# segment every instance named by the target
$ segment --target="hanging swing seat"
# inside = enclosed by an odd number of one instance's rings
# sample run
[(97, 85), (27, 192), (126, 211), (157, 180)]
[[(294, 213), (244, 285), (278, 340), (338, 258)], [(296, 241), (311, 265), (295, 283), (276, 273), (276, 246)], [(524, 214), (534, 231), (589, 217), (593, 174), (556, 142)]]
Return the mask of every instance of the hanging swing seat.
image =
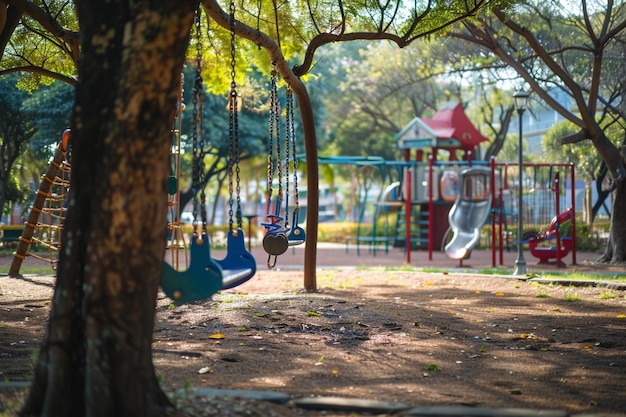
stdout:
[(293, 225), (287, 235), (288, 246), (293, 246), (302, 244), (305, 242), (306, 238), (305, 230), (302, 227), (298, 226), (298, 210), (294, 210), (292, 217), (292, 223)]
[(251, 279), (256, 274), (256, 261), (252, 254), (245, 248), (244, 232), (240, 229), (230, 230), (227, 239), (227, 253), (225, 259), (215, 261), (222, 267), (222, 285), (221, 289), (227, 289), (235, 287)]
[(165, 262), (161, 286), (166, 295), (177, 305), (194, 302), (206, 299), (210, 297), (222, 288), (222, 267), (217, 263), (211, 259), (209, 241), (207, 236), (204, 233), (201, 238), (194, 236), (191, 241), (190, 248), (190, 258), (188, 270), (182, 271), (177, 271), (170, 265)]
[(262, 241), (262, 245), (266, 252), (271, 256), (275, 256), (282, 255), (288, 249), (289, 243), (286, 232), (288, 231), (283, 226), (283, 218), (280, 214), (280, 209), (282, 202), (280, 197), (276, 200), (274, 213), (266, 216), (269, 221), (260, 223), (266, 228), (266, 233)]
[(289, 244), (287, 237), (284, 233), (277, 233), (275, 234), (271, 233), (267, 233), (264, 237), (262, 243), (263, 247), (268, 254), (272, 256), (276, 256), (281, 255), (287, 251)]

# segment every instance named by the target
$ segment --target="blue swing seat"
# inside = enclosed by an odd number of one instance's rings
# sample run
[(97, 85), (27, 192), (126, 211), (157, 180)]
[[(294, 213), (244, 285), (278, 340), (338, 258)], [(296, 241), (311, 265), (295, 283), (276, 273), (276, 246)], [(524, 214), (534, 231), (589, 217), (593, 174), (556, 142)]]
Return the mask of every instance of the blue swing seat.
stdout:
[(227, 289), (235, 287), (251, 279), (256, 274), (256, 261), (252, 254), (246, 249), (243, 230), (239, 229), (229, 231), (227, 239), (227, 252), (226, 257), (222, 260), (215, 261), (221, 266), (223, 279), (221, 289)]
[(305, 230), (302, 227), (298, 226), (298, 215), (299, 209), (293, 210), (292, 221), (293, 226), (292, 227), (287, 235), (288, 246), (293, 246), (302, 244), (305, 242), (306, 238)]
[(161, 286), (166, 295), (176, 304), (179, 305), (207, 299), (219, 291), (222, 287), (222, 269), (220, 265), (211, 259), (210, 252), (210, 246), (208, 237), (204, 233), (199, 240), (197, 235), (192, 237), (190, 247), (190, 258), (188, 270), (182, 271), (177, 271), (170, 265), (165, 263), (162, 277)]

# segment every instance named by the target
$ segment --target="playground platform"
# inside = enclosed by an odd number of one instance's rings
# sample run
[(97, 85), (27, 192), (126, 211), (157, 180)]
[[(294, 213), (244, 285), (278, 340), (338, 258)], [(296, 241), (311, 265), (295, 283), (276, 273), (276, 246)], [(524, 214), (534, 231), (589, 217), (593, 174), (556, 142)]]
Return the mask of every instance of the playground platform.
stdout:
[[(317, 248), (317, 269), (376, 267), (401, 267), (408, 264), (406, 253), (403, 248), (390, 247), (386, 250), (380, 247), (374, 251), (366, 245), (360, 245), (358, 256), (356, 245), (319, 242)], [(487, 268), (492, 268), (492, 250), (473, 250), (469, 259), (464, 259), (461, 265), (458, 260), (448, 258), (443, 251), (433, 251), (430, 261), (428, 251), (416, 250), (410, 252), (410, 265), (416, 268), (455, 271), (476, 271)], [(600, 253), (576, 251), (576, 265), (572, 265), (572, 253), (562, 259), (566, 266), (558, 268), (554, 262), (544, 264), (538, 264), (538, 258), (533, 257), (527, 248), (524, 252), (528, 272), (559, 271), (572, 271), (600, 257)], [(304, 263), (304, 245), (290, 247), (284, 254), (279, 256), (276, 263), (276, 269), (303, 269)], [(500, 266), (499, 255), (496, 252), (496, 267), (513, 270), (517, 254), (517, 250), (503, 251), (503, 262)], [(268, 255), (261, 247), (253, 247), (251, 251), (257, 261), (258, 269), (262, 270), (267, 263)], [(221, 259), (225, 254), (225, 250), (212, 250), (212, 256), (216, 259)]]

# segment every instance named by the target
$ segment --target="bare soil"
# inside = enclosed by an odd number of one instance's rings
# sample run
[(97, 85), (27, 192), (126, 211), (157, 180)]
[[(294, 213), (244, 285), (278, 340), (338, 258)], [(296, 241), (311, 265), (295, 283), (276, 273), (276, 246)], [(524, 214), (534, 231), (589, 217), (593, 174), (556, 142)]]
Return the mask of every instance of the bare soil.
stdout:
[[(418, 406), (439, 405), (560, 410), (574, 414), (618, 414), (626, 411), (626, 294), (620, 287), (547, 285), (506, 277), (465, 274), (344, 269), (318, 271), (318, 293), (301, 292), (303, 279), (301, 271), (259, 271), (253, 280), (204, 302), (174, 308), (163, 294), (158, 298), (153, 347), (155, 368), (167, 390), (175, 391), (184, 387), (248, 390), (269, 390), (295, 397), (326, 396), (379, 400)], [(43, 336), (54, 285), (53, 276), (28, 276), (21, 278), (0, 277), (0, 380), (28, 381), (32, 372), (32, 358)], [(190, 415), (221, 416), (351, 415), (307, 411), (289, 406), (263, 405), (243, 400), (226, 400), (200, 404), (198, 399), (186, 405)], [(22, 398), (3, 388), (0, 392), (0, 414), (10, 401)]]

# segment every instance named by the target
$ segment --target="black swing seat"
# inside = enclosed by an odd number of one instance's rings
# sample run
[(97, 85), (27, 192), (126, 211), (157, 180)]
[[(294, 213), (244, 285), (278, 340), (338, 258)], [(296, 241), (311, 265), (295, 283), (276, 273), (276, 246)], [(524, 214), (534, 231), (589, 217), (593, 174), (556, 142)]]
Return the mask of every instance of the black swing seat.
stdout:
[(222, 290), (235, 287), (251, 279), (256, 274), (256, 261), (252, 254), (245, 248), (244, 232), (240, 229), (235, 230), (230, 230), (227, 239), (227, 253), (225, 259), (215, 261), (222, 267)]

